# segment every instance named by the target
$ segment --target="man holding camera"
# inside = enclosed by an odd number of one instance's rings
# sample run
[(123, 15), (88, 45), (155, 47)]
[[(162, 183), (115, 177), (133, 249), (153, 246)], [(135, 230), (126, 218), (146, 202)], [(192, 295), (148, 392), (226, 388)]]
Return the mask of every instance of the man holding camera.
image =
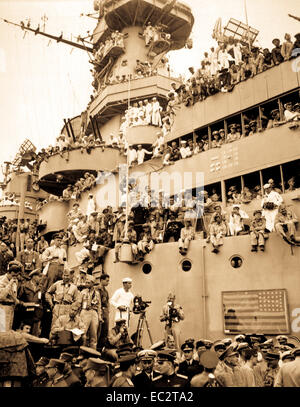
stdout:
[(167, 341), (168, 335), (173, 335), (175, 342), (177, 351), (180, 349), (180, 327), (179, 322), (184, 319), (184, 313), (181, 306), (175, 303), (175, 294), (170, 293), (167, 299), (167, 303), (163, 307), (163, 311), (160, 317), (160, 322), (166, 322), (165, 329), (165, 341)]
[(25, 274), (28, 278), (29, 273), (33, 271), (35, 269), (40, 268), (40, 263), (39, 254), (35, 251), (33, 250), (34, 244), (34, 242), (32, 238), (28, 238), (25, 244), (26, 245), (26, 249), (19, 252), (17, 256), (17, 260), (22, 264), (24, 268)]
[(128, 277), (122, 279), (123, 287), (116, 290), (112, 296), (110, 302), (116, 309), (115, 317), (115, 321), (121, 318), (126, 320), (127, 327), (129, 324), (129, 314), (131, 305), (133, 301), (134, 296), (130, 290), (132, 283), (132, 279)]
[(107, 340), (107, 344), (105, 347), (104, 353), (107, 355), (112, 356), (113, 359), (117, 360), (118, 357), (117, 350), (120, 346), (125, 344), (132, 343), (132, 342), (128, 334), (128, 331), (126, 323), (128, 321), (124, 318), (120, 318), (115, 321), (115, 325), (110, 331)]
[(20, 302), (17, 297), (17, 293), (19, 282), (19, 278), (20, 274), (23, 270), (23, 267), (21, 263), (17, 261), (11, 261), (8, 265), (8, 269), (7, 273), (0, 277), (0, 332), (6, 332), (12, 329), (14, 314), (15, 306)]
[(262, 215), (266, 220), (266, 229), (271, 232), (274, 230), (275, 221), (276, 215), (277, 215), (279, 206), (283, 203), (283, 200), (280, 194), (274, 190), (272, 188), (271, 184), (268, 183), (264, 185), (265, 194), (261, 202), (261, 206), (263, 210)]

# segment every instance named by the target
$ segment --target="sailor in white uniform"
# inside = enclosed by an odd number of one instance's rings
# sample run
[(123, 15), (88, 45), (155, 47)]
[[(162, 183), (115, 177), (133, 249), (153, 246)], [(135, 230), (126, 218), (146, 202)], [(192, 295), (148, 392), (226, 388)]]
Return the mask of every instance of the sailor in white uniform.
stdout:
[(279, 193), (273, 190), (270, 184), (265, 184), (264, 186), (265, 194), (261, 202), (261, 206), (263, 210), (262, 213), (263, 217), (265, 217), (266, 221), (266, 229), (268, 229), (271, 233), (274, 229), (274, 225), (276, 214), (277, 216), (279, 206), (283, 203), (283, 199)]
[(116, 320), (122, 318), (126, 319), (127, 327), (129, 324), (129, 314), (130, 310), (133, 300), (134, 296), (130, 290), (130, 289), (132, 285), (132, 281), (133, 280), (128, 277), (127, 277), (122, 280), (123, 286), (123, 287), (116, 290), (112, 296), (110, 300), (110, 303), (116, 308), (115, 319)]

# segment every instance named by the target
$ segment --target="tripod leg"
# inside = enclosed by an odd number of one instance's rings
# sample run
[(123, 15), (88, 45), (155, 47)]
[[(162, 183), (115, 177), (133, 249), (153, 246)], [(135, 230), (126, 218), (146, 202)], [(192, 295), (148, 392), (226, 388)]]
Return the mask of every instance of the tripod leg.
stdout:
[(143, 324), (144, 320), (145, 319), (141, 318), (139, 320), (137, 332), (137, 339), (136, 346), (139, 347), (141, 346), (143, 330)]
[(147, 329), (151, 345), (153, 345), (153, 342), (149, 326), (147, 319), (145, 317), (145, 322)]

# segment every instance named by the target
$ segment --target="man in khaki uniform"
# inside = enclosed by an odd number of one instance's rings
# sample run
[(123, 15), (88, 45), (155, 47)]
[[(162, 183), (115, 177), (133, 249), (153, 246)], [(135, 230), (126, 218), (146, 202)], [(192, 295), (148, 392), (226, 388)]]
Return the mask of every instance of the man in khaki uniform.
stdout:
[(86, 364), (83, 369), (86, 378), (86, 382), (85, 387), (108, 387), (109, 383), (108, 384), (109, 376), (109, 368), (112, 364), (99, 358), (89, 358)]
[(133, 378), (136, 373), (136, 354), (134, 353), (127, 353), (129, 354), (123, 356), (118, 359), (118, 361), (120, 365), (120, 372), (116, 374), (112, 380), (110, 387), (134, 387), (134, 385), (131, 379)]
[(5, 332), (11, 330), (13, 323), (15, 306), (20, 302), (17, 297), (17, 291), (19, 283), (18, 279), (20, 274), (23, 270), (23, 267), (21, 263), (17, 261), (11, 261), (8, 265), (8, 269), (7, 273), (0, 277), (0, 332)]
[(57, 359), (50, 359), (49, 363), (45, 367), (49, 380), (46, 385), (45, 387), (69, 387), (64, 379), (64, 377), (63, 372), (65, 367), (65, 363), (61, 360)]
[(48, 302), (52, 310), (52, 326), (53, 326), (57, 318), (62, 315), (68, 314), (72, 303), (80, 301), (80, 293), (77, 288), (75, 284), (71, 283), (71, 273), (67, 268), (63, 273), (63, 279), (59, 280), (52, 284), (46, 293), (45, 296), (46, 301)]
[(86, 284), (86, 288), (82, 290), (81, 295), (81, 318), (83, 319), (85, 326), (85, 336), (84, 341), (86, 345), (87, 339), (89, 342), (89, 347), (96, 349), (97, 343), (97, 334), (99, 325), (102, 321), (101, 297), (99, 291), (95, 287), (95, 281), (92, 276), (88, 276)]

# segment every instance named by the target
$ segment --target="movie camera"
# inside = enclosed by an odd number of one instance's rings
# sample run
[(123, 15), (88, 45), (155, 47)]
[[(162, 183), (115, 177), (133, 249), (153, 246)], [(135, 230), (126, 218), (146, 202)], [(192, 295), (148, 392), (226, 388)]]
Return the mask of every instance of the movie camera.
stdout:
[(135, 314), (139, 314), (144, 312), (151, 302), (152, 301), (144, 301), (141, 296), (137, 295), (136, 295), (133, 300), (133, 313)]

